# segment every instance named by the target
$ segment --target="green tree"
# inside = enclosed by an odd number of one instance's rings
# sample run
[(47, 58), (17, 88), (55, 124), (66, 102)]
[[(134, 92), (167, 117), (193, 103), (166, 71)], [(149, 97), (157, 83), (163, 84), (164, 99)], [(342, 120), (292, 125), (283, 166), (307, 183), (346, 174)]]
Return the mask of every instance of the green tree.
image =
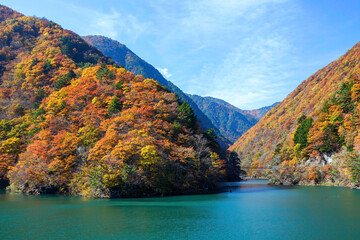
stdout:
[(353, 152), (352, 152), (348, 154), (345, 160), (345, 163), (348, 169), (350, 170), (351, 180), (354, 184), (359, 185), (360, 183), (360, 157), (356, 154)]
[(196, 129), (196, 117), (193, 110), (190, 105), (187, 102), (183, 101), (178, 108), (179, 114), (178, 113), (178, 118), (183, 122), (185, 122), (188, 127), (192, 129)]
[(345, 82), (347, 83), (342, 83), (340, 88), (334, 96), (331, 101), (335, 104), (340, 106), (342, 110), (346, 113), (348, 112), (352, 112), (354, 108), (354, 104), (351, 100), (351, 91), (353, 84), (353, 82)]
[(63, 75), (60, 77), (59, 78), (55, 84), (55, 88), (58, 90), (69, 85), (70, 85), (72, 79), (76, 77), (76, 75), (73, 70), (69, 70), (69, 72), (67, 74)]
[(226, 173), (227, 181), (238, 181), (242, 178), (241, 177), (240, 175), (244, 175), (246, 174), (242, 169), (241, 171), (240, 164), (241, 162), (239, 157), (237, 153), (234, 151), (227, 151), (226, 156)]
[(323, 152), (327, 153), (336, 151), (343, 143), (339, 137), (336, 125), (329, 123), (322, 129), (323, 133), (323, 143), (315, 149), (321, 152)]
[(203, 134), (205, 138), (206, 138), (208, 142), (208, 146), (212, 149), (214, 150), (218, 150), (219, 146), (219, 145), (216, 140), (217, 138), (216, 134), (215, 133), (214, 129), (210, 128), (212, 129), (209, 129), (205, 132)]
[(307, 147), (308, 145), (308, 134), (313, 122), (312, 118), (307, 118), (304, 120), (302, 120), (301, 124), (298, 126), (294, 135), (294, 140), (293, 138), (295, 145), (300, 143), (300, 149), (303, 149)]
[(114, 86), (116, 90), (118, 90), (122, 89), (123, 83), (121, 80), (117, 82)]
[(110, 116), (115, 113), (121, 110), (121, 103), (117, 96), (114, 96), (108, 108), (108, 112)]
[(115, 74), (107, 68), (105, 63), (103, 64), (102, 64), (97, 73), (97, 78), (98, 80), (102, 80), (103, 78), (110, 79), (115, 79)]

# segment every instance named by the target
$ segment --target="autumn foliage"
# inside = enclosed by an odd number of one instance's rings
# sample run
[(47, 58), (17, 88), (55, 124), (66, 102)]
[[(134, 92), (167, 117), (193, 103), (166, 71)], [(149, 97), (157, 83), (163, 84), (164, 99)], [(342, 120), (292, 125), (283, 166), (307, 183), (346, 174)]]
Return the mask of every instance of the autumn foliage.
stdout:
[(360, 152), (360, 134), (359, 130), (360, 118), (360, 42), (343, 56), (317, 72), (302, 83), (283, 101), (269, 112), (264, 118), (237, 141), (230, 149), (238, 152), (244, 165), (253, 168), (260, 160), (267, 170), (262, 174), (276, 180), (283, 179), (283, 173), (287, 171), (287, 176), (291, 176), (289, 183), (299, 182), (304, 183), (319, 183), (327, 181), (342, 185), (350, 184), (350, 181), (358, 184), (360, 179), (357, 163)]
[(10, 180), (11, 189), (31, 194), (52, 193), (65, 193), (95, 197), (121, 197), (162, 195), (204, 192), (215, 189), (215, 185), (225, 174), (225, 161), (220, 159), (209, 139), (198, 129), (192, 109), (154, 80), (137, 76), (114, 64), (112, 60), (105, 57), (96, 49), (90, 46), (75, 34), (50, 21), (23, 16), (0, 5), (0, 73), (1, 77), (0, 94), (0, 178), (4, 181)]

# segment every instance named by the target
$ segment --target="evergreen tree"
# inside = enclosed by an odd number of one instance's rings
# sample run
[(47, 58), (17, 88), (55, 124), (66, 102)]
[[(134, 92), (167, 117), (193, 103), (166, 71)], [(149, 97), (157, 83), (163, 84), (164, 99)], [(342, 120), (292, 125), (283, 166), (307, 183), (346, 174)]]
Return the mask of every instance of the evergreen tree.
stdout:
[(178, 118), (187, 124), (188, 127), (194, 130), (196, 129), (196, 117), (193, 110), (190, 105), (186, 102), (182, 102), (179, 107), (178, 109), (179, 113)]
[(117, 96), (114, 96), (108, 108), (108, 111), (109, 115), (113, 115), (112, 114), (117, 112), (121, 110), (121, 103)]
[(312, 118), (306, 118), (306, 119), (302, 121), (300, 125), (298, 126), (294, 135), (294, 140), (293, 138), (295, 145), (300, 143), (300, 148), (303, 149), (307, 147), (308, 145), (308, 134), (313, 122)]

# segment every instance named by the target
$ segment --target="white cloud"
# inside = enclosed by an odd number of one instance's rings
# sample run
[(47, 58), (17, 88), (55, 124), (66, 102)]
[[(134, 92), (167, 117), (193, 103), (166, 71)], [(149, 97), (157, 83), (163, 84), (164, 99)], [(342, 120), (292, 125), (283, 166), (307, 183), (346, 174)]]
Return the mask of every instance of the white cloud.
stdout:
[[(182, 6), (177, 6), (182, 10), (182, 14), (174, 16), (168, 16), (164, 17), (170, 22), (173, 20), (172, 25), (168, 32), (161, 32), (165, 40), (161, 42), (162, 46), (166, 42), (171, 42), (171, 40), (181, 40), (190, 42), (192, 45), (197, 44), (203, 45), (207, 43), (211, 45), (219, 43), (224, 44), (224, 40), (231, 38), (237, 38), (238, 31), (251, 30), (251, 26), (247, 25), (247, 21), (253, 20), (263, 16), (270, 4), (271, 5), (275, 5), (289, 1), (287, 0), (229, 0), (225, 1), (221, 0), (202, 0), (198, 1), (188, 0), (182, 1)], [(161, 9), (161, 3), (157, 10), (162, 14), (166, 14), (166, 10)], [(271, 10), (280, 12), (283, 10), (275, 8)]]
[[(288, 41), (281, 36), (268, 36), (252, 36), (242, 41), (240, 45), (227, 55), (225, 59), (216, 67), (211, 66), (203, 69), (199, 76), (192, 79), (192, 83), (198, 85), (198, 89), (202, 94), (224, 99), (243, 109), (257, 108), (263, 106), (267, 102), (268, 104), (282, 99), (288, 85), (287, 79), (293, 74), (289, 69), (292, 65), (296, 65), (296, 59), (289, 57), (294, 48)], [(206, 83), (198, 79), (207, 79)], [(214, 87), (208, 89), (209, 85)]]
[(115, 10), (110, 13), (100, 13), (96, 12), (91, 22), (91, 31), (93, 31), (97, 34), (104, 35), (115, 39), (117, 37), (121, 34), (125, 34), (131, 38), (135, 41), (146, 29), (146, 23), (140, 23), (133, 15), (129, 14), (121, 14)]
[[(176, 69), (176, 75), (170, 74), (167, 68), (157, 68), (166, 79), (172, 77), (172, 81), (186, 92), (212, 96), (224, 99), (241, 108), (256, 108), (279, 100), (284, 97), (285, 90), (288, 85), (286, 81), (293, 73), (289, 70), (290, 66), (296, 62), (292, 54), (296, 49), (292, 44), (291, 34), (292, 30), (289, 23), (296, 10), (291, 0), (201, 0), (197, 1), (187, 0), (174, 4), (161, 0), (156, 0), (150, 4), (154, 14), (144, 18), (125, 11), (120, 8), (112, 9), (106, 13), (77, 6), (73, 8), (91, 16), (88, 32), (92, 34), (101, 34), (117, 39), (125, 35), (134, 41), (139, 38), (150, 38), (156, 49), (155, 54), (161, 54), (171, 65), (171, 69)], [(138, 52), (140, 56), (145, 54)]]
[[(296, 30), (293, 26), (292, 21), (299, 10), (295, 0), (195, 0), (172, 1), (161, 0), (133, 2), (129, 0), (119, 1), (101, 10), (67, 0), (62, 0), (75, 15), (84, 17), (83, 21), (87, 23), (79, 32), (83, 34), (98, 34), (112, 37), (129, 46), (137, 54), (151, 64), (159, 66), (167, 66), (167, 68), (158, 68), (165, 78), (169, 78), (185, 92), (221, 98), (241, 108), (255, 108), (270, 104), (283, 98), (296, 83), (290, 78), (295, 76), (293, 70), (297, 64), (296, 53), (297, 49), (293, 37)], [(170, 75), (168, 68), (172, 71)]]
[(111, 9), (107, 12), (103, 12), (98, 9), (94, 9), (89, 7), (77, 5), (72, 2), (58, 1), (57, 3), (67, 7), (69, 9), (76, 15), (80, 15), (82, 20), (86, 25), (80, 32), (84, 35), (103, 35), (114, 39), (120, 35), (125, 35), (134, 42), (147, 28), (147, 23), (139, 21), (136, 17), (129, 13), (125, 12), (120, 12), (119, 9)]
[(157, 68), (162, 75), (167, 79), (168, 79), (173, 75), (169, 73), (167, 68)]
[(176, 30), (181, 37), (190, 37), (195, 41), (207, 46), (207, 50), (212, 48), (223, 49), (223, 55), (220, 61), (212, 61), (210, 56), (197, 75), (193, 75), (186, 83), (178, 82), (187, 92), (203, 95), (211, 96), (223, 99), (243, 109), (257, 108), (281, 100), (285, 97), (288, 92), (289, 84), (288, 79), (294, 75), (290, 68), (298, 63), (295, 56), (296, 48), (293, 44), (293, 30), (290, 23), (297, 10), (296, 7), (290, 8), (281, 8), (290, 1), (282, 0), (240, 1), (233, 0), (228, 1), (206, 0), (208, 1), (187, 2), (190, 10), (189, 16), (181, 20), (182, 31)]

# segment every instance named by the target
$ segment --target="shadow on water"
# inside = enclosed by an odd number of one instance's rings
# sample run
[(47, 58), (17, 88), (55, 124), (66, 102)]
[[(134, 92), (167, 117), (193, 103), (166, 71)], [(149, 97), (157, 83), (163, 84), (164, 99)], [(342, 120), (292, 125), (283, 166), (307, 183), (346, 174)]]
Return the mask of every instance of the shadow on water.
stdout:
[(105, 204), (124, 207), (125, 206), (160, 206), (158, 205), (167, 206), (172, 206), (173, 204), (184, 203), (185, 205), (190, 204), (213, 201), (220, 201), (228, 198), (227, 193), (248, 193), (265, 192), (278, 190), (295, 189), (295, 186), (286, 186), (268, 185), (268, 180), (264, 179), (254, 179), (250, 180), (237, 182), (229, 182), (221, 183), (219, 186), (221, 190), (218, 194), (185, 195), (172, 196), (162, 197), (140, 198), (104, 199), (91, 199), (73, 196), (55, 195), (44, 195), (38, 196), (7, 192), (6, 190), (0, 189), (0, 201), (28, 201), (26, 202), (38, 201), (42, 203), (47, 202), (51, 203), (56, 202), (63, 202), (72, 204), (77, 203), (81, 204), (86, 203), (97, 205)]
[(229, 182), (223, 183), (219, 186), (224, 189), (223, 190), (223, 191), (233, 193), (245, 193), (264, 192), (278, 190), (287, 190), (296, 188), (293, 186), (286, 186), (270, 185), (268, 184), (268, 180), (264, 179), (251, 179), (253, 180), (249, 180), (240, 182)]
[(0, 239), (142, 239), (208, 239), (295, 239), (359, 239), (360, 233), (360, 191), (352, 190), (346, 188), (295, 186), (277, 186), (267, 185), (267, 180), (250, 180), (242, 182), (223, 183), (224, 192), (220, 194), (177, 196), (158, 198), (124, 199), (87, 199), (76, 197), (54, 195), (32, 196), (0, 191)]

